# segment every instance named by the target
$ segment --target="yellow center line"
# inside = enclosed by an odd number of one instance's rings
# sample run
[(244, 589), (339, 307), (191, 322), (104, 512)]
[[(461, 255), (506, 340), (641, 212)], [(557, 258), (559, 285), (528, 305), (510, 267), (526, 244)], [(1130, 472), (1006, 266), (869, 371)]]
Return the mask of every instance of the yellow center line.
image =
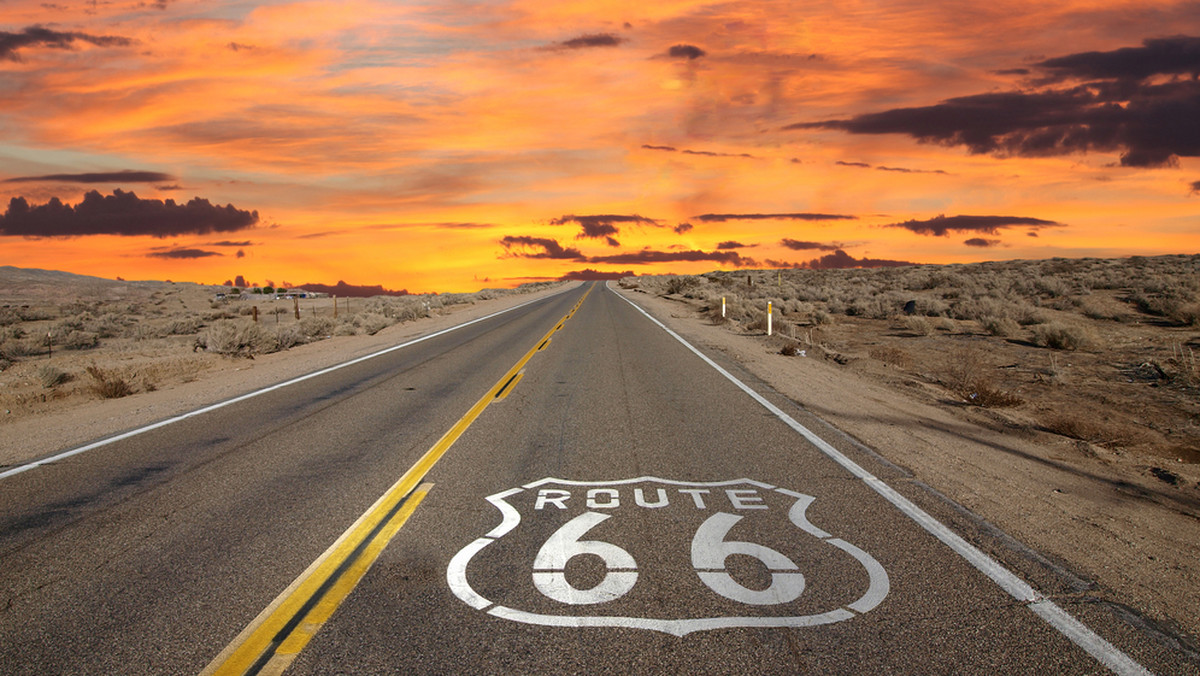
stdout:
[(568, 314), (561, 319), (444, 434), (396, 483), (265, 609), (201, 672), (202, 676), (214, 675), (282, 673), (356, 585), (395, 534), (411, 515), (433, 485), (426, 483), (417, 485), (463, 433), (501, 393), (506, 397), (517, 384), (526, 364), (575, 313), (590, 293), (590, 287)]

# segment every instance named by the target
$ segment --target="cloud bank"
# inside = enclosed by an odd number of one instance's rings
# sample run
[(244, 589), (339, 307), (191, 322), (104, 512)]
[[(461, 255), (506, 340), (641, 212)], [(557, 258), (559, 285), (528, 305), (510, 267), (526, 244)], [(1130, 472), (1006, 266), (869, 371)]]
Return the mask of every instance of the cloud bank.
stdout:
[(223, 207), (212, 205), (207, 199), (195, 198), (185, 204), (176, 204), (174, 200), (141, 199), (131, 192), (118, 190), (109, 196), (103, 196), (97, 191), (88, 192), (80, 203), (73, 207), (53, 197), (47, 204), (30, 206), (22, 196), (12, 198), (6, 211), (0, 218), (0, 235), (42, 238), (105, 234), (129, 236), (146, 235), (161, 237), (234, 231), (253, 227), (259, 220), (258, 212), (238, 209), (228, 204)]
[(103, 183), (154, 183), (178, 180), (169, 174), (157, 172), (126, 170), (121, 171), (72, 174), (56, 174), (37, 176), (16, 177), (3, 180), (2, 183), (47, 182), (63, 182), (88, 184)]
[(926, 220), (911, 220), (884, 226), (906, 229), (918, 234), (934, 236), (946, 236), (951, 232), (974, 232), (996, 235), (1000, 229), (1023, 226), (1035, 229), (1062, 225), (1054, 221), (1025, 217), (1007, 216), (965, 215), (949, 216), (940, 215), (934, 218)]
[(18, 33), (0, 31), (0, 60), (21, 61), (17, 50), (40, 47), (59, 49), (70, 49), (75, 42), (84, 42), (104, 47), (133, 45), (132, 39), (116, 36), (96, 36), (78, 32), (64, 32), (56, 31), (39, 26), (31, 26)]
[(1200, 83), (1200, 37), (1179, 36), (1144, 41), (1143, 45), (1106, 52), (1086, 52), (1048, 59), (1035, 65), (1045, 74), (1041, 84), (1060, 85), (1070, 80), (1083, 81), (1076, 85), (983, 94), (952, 98), (930, 106), (899, 108), (860, 115), (847, 119), (789, 125), (783, 129), (836, 129), (855, 134), (906, 134), (921, 142), (966, 147), (970, 153), (1032, 157), (1091, 152), (1121, 152), (1121, 166), (1154, 167), (1175, 165), (1178, 157), (1200, 157)]

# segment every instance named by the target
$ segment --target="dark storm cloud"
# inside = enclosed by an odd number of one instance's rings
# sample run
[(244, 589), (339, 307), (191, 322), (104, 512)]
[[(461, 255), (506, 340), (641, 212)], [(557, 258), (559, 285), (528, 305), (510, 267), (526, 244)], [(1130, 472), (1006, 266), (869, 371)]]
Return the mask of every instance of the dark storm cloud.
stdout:
[[(1146, 167), (1167, 166), (1177, 163), (1177, 158), (1200, 156), (1200, 82), (1200, 38), (1182, 36), (1144, 41), (1143, 47), (1073, 54), (1035, 64), (1048, 75), (1042, 84), (1073, 79), (1090, 81), (1068, 87), (980, 94), (949, 99), (932, 106), (892, 109), (841, 120), (792, 124), (784, 129), (836, 129), (855, 134), (906, 134), (921, 142), (966, 147), (970, 153), (1003, 156), (1049, 156), (1091, 151), (1108, 152), (1120, 151), (1122, 166)], [(1155, 76), (1172, 78), (1167, 81), (1155, 80)]]
[(603, 47), (616, 47), (628, 40), (615, 34), (607, 33), (601, 33), (599, 34), (587, 34), (574, 38), (560, 42), (554, 43), (544, 48), (550, 50), (558, 50), (567, 49), (572, 50)]
[(566, 281), (599, 281), (620, 279), (627, 277), (635, 276), (635, 274), (631, 269), (623, 272), (605, 272), (588, 268), (588, 269), (572, 271), (565, 274), (559, 279)]
[(616, 247), (620, 245), (613, 235), (619, 234), (619, 229), (614, 223), (632, 223), (637, 224), (659, 226), (661, 222), (636, 214), (629, 215), (611, 214), (587, 215), (577, 215), (571, 214), (549, 220), (551, 225), (578, 224), (581, 228), (580, 234), (576, 235), (576, 239), (588, 238), (593, 239), (603, 239), (611, 246)]
[(1111, 79), (1141, 81), (1156, 75), (1183, 75), (1195, 80), (1200, 73), (1200, 37), (1177, 36), (1145, 40), (1141, 47), (1128, 47), (1106, 52), (1084, 52), (1045, 60), (1036, 65), (1060, 79)]
[(667, 56), (671, 58), (678, 58), (692, 60), (705, 56), (706, 52), (700, 48), (689, 44), (680, 44), (672, 46), (668, 49)]
[(58, 49), (69, 49), (77, 40), (99, 46), (128, 46), (134, 43), (128, 38), (116, 36), (95, 36), (77, 32), (60, 32), (38, 26), (31, 26), (18, 33), (0, 31), (0, 60), (20, 61), (18, 50), (27, 48), (44, 47)]
[(997, 246), (1001, 244), (1001, 240), (980, 238), (972, 238), (964, 241), (964, 245), (972, 247), (987, 248)]
[(835, 220), (856, 220), (858, 216), (833, 214), (811, 213), (749, 213), (747, 214), (702, 214), (693, 218), (705, 222), (723, 222), (737, 220), (795, 220), (812, 221)]
[(749, 245), (736, 241), (725, 241), (719, 243), (716, 248), (719, 250), (726, 250), (744, 248), (750, 248), (758, 245)]
[(563, 248), (555, 239), (526, 236), (505, 236), (499, 243), (508, 250), (510, 256), (535, 259), (551, 259), (584, 260), (584, 255), (576, 248)]
[(684, 222), (676, 225), (673, 229), (674, 232), (678, 234), (683, 234), (694, 229), (694, 227), (691, 223)]
[(839, 249), (841, 245), (829, 244), (807, 241), (800, 241), (788, 238), (781, 239), (780, 244), (788, 248), (795, 250), (809, 250), (834, 251)]
[(741, 267), (756, 265), (754, 259), (744, 257), (733, 251), (718, 251), (708, 252), (696, 250), (682, 251), (660, 251), (646, 249), (635, 252), (604, 256), (588, 257), (587, 262), (592, 263), (623, 264), (648, 264), (670, 262), (684, 262), (711, 261)]
[(809, 269), (836, 269), (859, 268), (902, 267), (916, 264), (910, 262), (893, 260), (864, 258), (858, 259), (839, 249), (832, 253), (797, 265), (799, 267)]
[(171, 259), (195, 259), (216, 256), (222, 256), (223, 254), (216, 252), (192, 248), (181, 248), (149, 253), (148, 256), (153, 257)]
[(1000, 229), (1024, 226), (1034, 229), (1062, 225), (1054, 221), (1026, 217), (1006, 216), (970, 215), (945, 216), (941, 215), (932, 219), (924, 220), (911, 220), (886, 226), (906, 229), (918, 234), (937, 236), (946, 236), (951, 232), (973, 232), (997, 235)]
[(151, 183), (178, 180), (174, 177), (164, 173), (144, 171), (122, 170), (123, 171), (71, 174), (57, 174), (34, 176), (17, 177), (6, 179), (1, 182), (8, 183), (39, 182), (66, 182), (90, 184), (101, 183)]
[(97, 191), (88, 192), (80, 203), (73, 207), (53, 197), (47, 204), (30, 206), (23, 197), (12, 197), (6, 212), (0, 218), (0, 235), (32, 237), (63, 237), (104, 234), (127, 235), (149, 235), (159, 237), (243, 230), (254, 226), (259, 220), (257, 211), (240, 210), (231, 205), (215, 206), (205, 199), (195, 198), (181, 205), (170, 199), (165, 201), (138, 198), (134, 193), (115, 190), (111, 196), (103, 196)]

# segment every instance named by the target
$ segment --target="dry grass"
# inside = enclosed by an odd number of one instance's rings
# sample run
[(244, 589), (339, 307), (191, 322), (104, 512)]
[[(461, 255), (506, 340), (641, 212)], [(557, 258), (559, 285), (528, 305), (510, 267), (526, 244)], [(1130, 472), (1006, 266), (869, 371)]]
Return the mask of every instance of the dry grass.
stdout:
[(1015, 408), (1013, 424), (1021, 425), (1047, 411), (1095, 410), (1094, 416), (1117, 429), (1144, 430), (1145, 434), (1084, 431), (1067, 416), (1044, 429), (1072, 431), (1075, 436), (1170, 453), (1173, 448), (1200, 449), (1200, 372), (1195, 355), (1200, 343), (1200, 255), (1181, 255), (1147, 258), (1010, 261), (957, 265), (849, 270), (754, 270), (718, 271), (695, 276), (639, 277), (622, 280), (621, 286), (691, 300), (716, 324), (722, 296), (727, 300), (726, 330), (749, 335), (763, 334), (768, 300), (777, 310), (776, 327), (802, 334), (821, 329), (821, 348), (809, 353), (882, 378), (939, 384), (964, 403), (994, 408)]
[(87, 366), (86, 371), (92, 380), (90, 388), (92, 392), (104, 399), (110, 399), (119, 398), (133, 394), (135, 389), (122, 378), (112, 373), (106, 372), (94, 366)]
[[(239, 297), (217, 298), (216, 293), (228, 289), (187, 283), (106, 281), (58, 272), (3, 267), (0, 272), (0, 411), (9, 419), (64, 407), (93, 396), (123, 396), (194, 380), (197, 373), (211, 367), (215, 356), (245, 357), (287, 349), (336, 336), (377, 333), (392, 325), (443, 313), (448, 308), (490, 298), (536, 292), (554, 283), (535, 283), (512, 289), (487, 289), (471, 294), (442, 294), (365, 298), (339, 298), (336, 316), (333, 298), (275, 299), (273, 295), (245, 293)], [(80, 382), (63, 381), (57, 373), (80, 375)], [(120, 363), (120, 374), (107, 370)], [(98, 370), (93, 374), (85, 368), (90, 365)], [(195, 356), (194, 351), (204, 351), (207, 356)], [(257, 307), (259, 322), (252, 321)]]

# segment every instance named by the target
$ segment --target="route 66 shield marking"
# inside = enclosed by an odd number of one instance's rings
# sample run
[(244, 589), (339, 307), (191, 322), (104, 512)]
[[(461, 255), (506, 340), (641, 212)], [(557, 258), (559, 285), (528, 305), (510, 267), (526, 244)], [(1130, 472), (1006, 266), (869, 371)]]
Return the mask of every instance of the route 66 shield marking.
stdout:
[(643, 477), (617, 481), (574, 481), (546, 478), (486, 497), (501, 513), (502, 523), (458, 552), (448, 565), (447, 580), (451, 591), (467, 605), (499, 618), (546, 626), (643, 628), (681, 636), (697, 631), (733, 627), (798, 627), (828, 624), (850, 619), (877, 607), (889, 593), (889, 578), (884, 568), (867, 552), (813, 525), (805, 515), (815, 497), (749, 479), (714, 482), (692, 482)]

